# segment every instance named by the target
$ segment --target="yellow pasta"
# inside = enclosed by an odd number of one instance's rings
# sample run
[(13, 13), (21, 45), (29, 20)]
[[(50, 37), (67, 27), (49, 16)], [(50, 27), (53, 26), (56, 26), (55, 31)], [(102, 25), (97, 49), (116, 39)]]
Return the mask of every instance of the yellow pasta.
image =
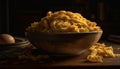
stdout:
[(29, 26), (26, 30), (30, 32), (38, 31), (39, 32), (84, 32), (99, 31), (100, 29), (99, 25), (98, 27), (96, 22), (92, 22), (89, 20), (88, 20), (85, 18), (79, 13), (74, 13), (70, 11), (61, 10), (59, 11), (53, 12), (49, 11), (45, 17), (41, 18), (42, 19), (38, 22), (35, 22), (30, 25), (32, 26)]
[(90, 50), (90, 54), (87, 56), (87, 60), (91, 62), (103, 62), (103, 57), (119, 57), (120, 55), (120, 54), (115, 54), (113, 50), (112, 46), (108, 46), (103, 43), (97, 43), (93, 45), (88, 49)]

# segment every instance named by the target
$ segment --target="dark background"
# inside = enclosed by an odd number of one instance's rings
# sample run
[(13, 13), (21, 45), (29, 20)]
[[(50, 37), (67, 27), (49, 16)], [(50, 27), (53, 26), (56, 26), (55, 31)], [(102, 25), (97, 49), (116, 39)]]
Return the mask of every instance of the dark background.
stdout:
[(39, 21), (40, 19), (41, 18), (45, 16), (48, 11), (53, 11), (66, 10), (74, 12), (78, 12), (82, 14), (83, 16), (92, 21), (96, 21), (98, 25), (100, 25), (103, 30), (103, 38), (105, 38), (109, 35), (111, 34), (115, 34), (120, 35), (120, 21), (119, 23), (120, 17), (120, 9), (119, 7), (120, 5), (118, 1), (120, 0), (0, 0), (0, 33), (8, 33), (15, 36), (24, 36), (25, 28), (30, 25), (30, 23), (34, 22), (35, 21)]

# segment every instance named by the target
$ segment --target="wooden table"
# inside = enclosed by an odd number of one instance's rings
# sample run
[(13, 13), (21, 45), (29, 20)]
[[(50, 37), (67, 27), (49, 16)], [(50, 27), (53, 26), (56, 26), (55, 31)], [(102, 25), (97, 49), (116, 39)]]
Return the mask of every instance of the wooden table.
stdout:
[[(86, 61), (86, 56), (88, 55), (88, 51), (86, 50), (87, 51), (82, 54), (78, 56), (71, 57), (67, 57), (67, 59), (65, 58), (60, 58), (54, 57), (56, 58), (50, 58), (50, 61), (42, 63), (25, 63), (21, 64), (23, 63), (19, 64), (10, 64), (12, 63), (4, 64), (0, 64), (0, 69), (2, 68), (15, 69), (29, 69), (44, 68), (42, 69), (49, 68), (47, 69), (52, 68), (59, 69), (63, 68), (61, 69), (66, 68), (75, 68), (73, 69), (78, 68), (76, 69), (81, 68), (86, 68), (84, 69), (89, 68), (91, 68), (89, 67), (94, 68), (92, 67), (100, 69), (103, 68), (109, 68), (114, 67), (112, 68), (119, 67), (120, 65), (120, 57), (112, 58), (105, 58), (103, 59), (103, 63), (91, 63)], [(120, 53), (120, 49), (118, 48), (120, 48), (120, 44), (107, 41), (100, 41), (101, 43), (103, 42), (108, 45), (111, 45), (114, 49), (115, 53)]]

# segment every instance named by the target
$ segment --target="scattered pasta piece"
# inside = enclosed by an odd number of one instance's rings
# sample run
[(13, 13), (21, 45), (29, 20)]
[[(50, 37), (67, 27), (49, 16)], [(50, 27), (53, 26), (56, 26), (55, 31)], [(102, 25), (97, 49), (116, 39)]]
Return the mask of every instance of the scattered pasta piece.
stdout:
[(87, 60), (91, 62), (103, 62), (103, 57), (98, 55), (88, 55)]
[(97, 43), (93, 45), (88, 49), (90, 50), (90, 54), (87, 56), (87, 60), (91, 62), (103, 62), (103, 57), (114, 57), (112, 58), (116, 57), (119, 57), (120, 55), (120, 54), (115, 54), (113, 49), (112, 46), (108, 46), (103, 43)]

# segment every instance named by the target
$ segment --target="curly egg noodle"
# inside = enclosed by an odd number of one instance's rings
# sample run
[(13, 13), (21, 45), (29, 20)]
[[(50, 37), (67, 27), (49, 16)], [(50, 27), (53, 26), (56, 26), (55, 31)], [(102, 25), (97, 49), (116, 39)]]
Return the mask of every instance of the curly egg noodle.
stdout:
[(87, 56), (87, 60), (91, 62), (103, 62), (103, 59), (106, 57), (114, 57), (112, 58), (116, 57), (120, 57), (120, 54), (118, 54), (114, 53), (114, 50), (112, 46), (107, 45), (104, 43), (97, 43), (93, 45), (88, 49), (90, 50), (90, 54)]
[(53, 12), (49, 11), (45, 17), (41, 18), (42, 19), (38, 22), (35, 22), (33, 23), (29, 26), (28, 26), (26, 30), (30, 32), (86, 32), (99, 31), (100, 29), (99, 25), (98, 27), (96, 22), (91, 22), (93, 21), (88, 20), (85, 18), (79, 13), (74, 13), (70, 11), (61, 10), (59, 11)]

